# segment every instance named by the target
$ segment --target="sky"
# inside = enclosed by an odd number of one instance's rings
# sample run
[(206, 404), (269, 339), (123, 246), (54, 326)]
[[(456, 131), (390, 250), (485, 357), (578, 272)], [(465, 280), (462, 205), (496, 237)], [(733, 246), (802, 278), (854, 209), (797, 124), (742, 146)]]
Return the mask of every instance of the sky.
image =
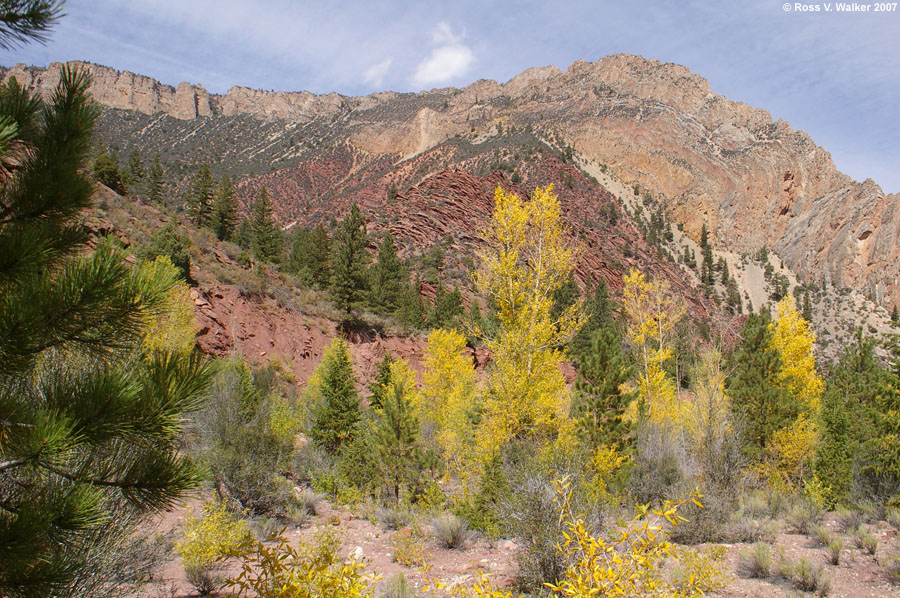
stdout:
[(153, 77), (167, 84), (199, 83), (212, 92), (223, 93), (234, 85), (273, 90), (362, 95), (377, 91), (410, 91), (468, 84), (482, 78), (504, 82), (527, 68), (552, 64), (564, 69), (578, 59), (592, 61), (614, 53), (628, 53), (684, 65), (709, 80), (712, 91), (760, 108), (810, 134), (815, 142), (830, 152), (838, 168), (858, 180), (873, 178), (887, 192), (900, 192), (900, 5), (887, 3), (888, 12), (874, 12), (878, 4), (868, 4), (868, 12), (840, 11), (836, 2), (785, 3), (780, 0), (729, 2), (610, 0), (537, 2), (533, 1), (449, 0), (438, 2), (387, 0), (313, 2), (296, 0), (69, 0), (64, 15), (46, 45), (32, 44), (0, 52), (0, 64), (45, 65), (55, 61), (84, 60)]

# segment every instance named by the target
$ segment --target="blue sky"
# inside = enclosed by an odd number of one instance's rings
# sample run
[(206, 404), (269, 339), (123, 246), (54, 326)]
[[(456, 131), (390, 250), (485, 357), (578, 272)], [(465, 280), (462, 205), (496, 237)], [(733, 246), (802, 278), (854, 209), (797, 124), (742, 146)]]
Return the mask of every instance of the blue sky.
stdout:
[(505, 2), (478, 1), (408, 2), (380, 0), (317, 3), (294, 0), (69, 0), (64, 17), (46, 46), (34, 44), (0, 53), (0, 64), (28, 63), (40, 65), (77, 58), (151, 76), (171, 85), (188, 80), (220, 93), (235, 85), (277, 90), (304, 90), (358, 95), (383, 90), (411, 91), (448, 86), (461, 86), (482, 78), (505, 81), (528, 67), (554, 64), (564, 69), (577, 59), (594, 60), (620, 51), (680, 64), (707, 78), (713, 91), (764, 109), (806, 131), (832, 155), (838, 167), (858, 180), (873, 178), (888, 192), (900, 192), (900, 11), (858, 13), (827, 11), (823, 1), (818, 12), (786, 11), (781, 0), (734, 2), (609, 1)]

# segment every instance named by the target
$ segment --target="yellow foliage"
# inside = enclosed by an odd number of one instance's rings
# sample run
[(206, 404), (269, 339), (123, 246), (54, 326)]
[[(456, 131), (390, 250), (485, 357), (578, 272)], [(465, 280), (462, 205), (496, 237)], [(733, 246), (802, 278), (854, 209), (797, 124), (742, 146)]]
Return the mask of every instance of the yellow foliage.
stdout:
[(695, 384), (695, 394), (683, 408), (681, 422), (691, 443), (690, 448), (700, 462), (711, 456), (707, 453), (714, 447), (719, 446), (724, 438), (733, 433), (730, 421), (730, 402), (725, 392), (725, 373), (722, 368), (722, 360), (719, 351), (711, 350), (703, 353), (693, 373)]
[(319, 533), (312, 542), (301, 542), (297, 548), (292, 547), (284, 536), (274, 537), (274, 544), (259, 542), (250, 550), (236, 551), (233, 555), (242, 559), (242, 570), (238, 576), (226, 580), (225, 586), (237, 591), (236, 596), (254, 596), (260, 598), (367, 598), (374, 595), (370, 584), (379, 577), (363, 575), (364, 564), (351, 560), (346, 562), (338, 556), (339, 545), (333, 533)]
[(618, 452), (616, 446), (599, 445), (595, 451), (591, 460), (591, 467), (594, 473), (592, 484), (592, 489), (600, 500), (609, 501), (612, 497), (608, 490), (608, 480), (615, 476), (624, 465), (629, 461), (629, 457)]
[(269, 425), (273, 432), (283, 441), (291, 441), (300, 430), (303, 419), (300, 406), (291, 399), (281, 395), (273, 395), (270, 400)]
[[(636, 517), (604, 537), (591, 534), (582, 518), (573, 513), (569, 483), (557, 483), (561, 520), (565, 526), (564, 541), (558, 548), (571, 564), (559, 583), (546, 585), (557, 595), (572, 598), (584, 598), (598, 596), (643, 597), (695, 597), (723, 586), (722, 566), (708, 558), (688, 556), (665, 539), (665, 524), (676, 526), (686, 520), (678, 514), (679, 507), (687, 501), (678, 503), (667, 501), (661, 509), (651, 510), (648, 505), (638, 506)], [(674, 559), (691, 570), (687, 577), (681, 576), (673, 580), (666, 577), (662, 566), (669, 559)], [(700, 506), (699, 495), (694, 494), (688, 500)], [(697, 566), (700, 561), (705, 567)]]
[(434, 425), (435, 439), (443, 454), (449, 473), (457, 476), (464, 485), (477, 473), (477, 468), (473, 467), (476, 461), (475, 440), (472, 423), (479, 398), (477, 393), (475, 371), (471, 358), (464, 354), (465, 338), (457, 331), (437, 329), (432, 331), (429, 337), (424, 359), (423, 386), (419, 395), (418, 408), (422, 416), (422, 422)]
[[(148, 313), (142, 343), (147, 351), (166, 351), (184, 354), (190, 353), (194, 348), (198, 327), (193, 311), (193, 303), (190, 297), (190, 289), (186, 283), (179, 281), (170, 290), (161, 310), (156, 313)], [(141, 267), (149, 277), (155, 277), (160, 271), (169, 272), (172, 278), (178, 278), (179, 272), (167, 256), (159, 256), (152, 262), (144, 263)]]
[(559, 366), (566, 356), (559, 348), (582, 324), (580, 301), (568, 308), (555, 321), (551, 316), (554, 291), (564, 284), (574, 265), (575, 255), (570, 243), (565, 239), (558, 199), (549, 186), (536, 189), (530, 201), (525, 202), (498, 187), (495, 191), (495, 208), (490, 226), (486, 234), (487, 249), (481, 255), (482, 267), (476, 276), (477, 285), (497, 308), (500, 327), (497, 338), (487, 339), (487, 346), (493, 352), (494, 360), (483, 405), (482, 423), (477, 436), (483, 462), (489, 459), (504, 442), (519, 436), (554, 437), (567, 418), (569, 409), (569, 393)]
[(385, 396), (391, 396), (399, 385), (404, 393), (404, 399), (408, 400), (414, 404), (418, 401), (416, 390), (417, 382), (415, 373), (405, 359), (397, 359), (392, 362), (389, 369), (389, 376), (386, 388)]
[(769, 457), (769, 461), (763, 464), (763, 471), (776, 487), (787, 488), (796, 488), (810, 470), (815, 453), (815, 446), (817, 438), (817, 427), (807, 413), (802, 413), (792, 424), (776, 431), (773, 435), (767, 450)]
[(799, 313), (793, 296), (787, 295), (776, 305), (776, 318), (770, 325), (772, 347), (777, 350), (782, 360), (782, 367), (777, 381), (798, 399), (804, 410), (792, 424), (775, 433), (768, 448), (769, 460), (763, 467), (766, 474), (775, 484), (788, 484), (794, 487), (802, 481), (811, 467), (818, 435), (816, 423), (824, 384), (817, 372), (813, 350), (816, 335), (810, 330), (808, 323)]
[(813, 350), (816, 338), (808, 323), (797, 310), (795, 299), (792, 295), (787, 295), (777, 304), (775, 319), (770, 325), (773, 346), (782, 358), (783, 364), (779, 377), (780, 383), (792, 393), (810, 413), (817, 413), (824, 384), (817, 372)]
[(672, 297), (668, 283), (663, 280), (648, 280), (642, 272), (633, 269), (624, 277), (623, 306), (627, 321), (627, 335), (636, 350), (639, 360), (638, 398), (627, 414), (634, 420), (642, 410), (653, 422), (667, 424), (679, 419), (680, 407), (674, 382), (664, 371), (664, 365), (673, 355), (670, 345), (673, 331), (685, 313), (684, 304)]
[(181, 557), (186, 571), (197, 571), (211, 567), (216, 561), (245, 546), (252, 538), (252, 533), (247, 521), (234, 515), (223, 502), (216, 501), (203, 504), (203, 517), (197, 519), (191, 512), (185, 519), (183, 537), (175, 546), (176, 553)]

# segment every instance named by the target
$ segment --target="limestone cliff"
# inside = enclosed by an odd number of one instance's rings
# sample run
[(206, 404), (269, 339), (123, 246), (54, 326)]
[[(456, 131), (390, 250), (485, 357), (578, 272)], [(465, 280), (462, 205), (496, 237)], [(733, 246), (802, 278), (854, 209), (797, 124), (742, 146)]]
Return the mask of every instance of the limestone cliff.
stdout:
[[(94, 78), (92, 91), (99, 102), (110, 107), (186, 119), (250, 116), (270, 123), (284, 121), (285, 135), (295, 135), (297, 123), (318, 123), (319, 140), (325, 139), (323, 130), (367, 154), (406, 158), (420, 154), (455, 136), (466, 136), (477, 143), (502, 127), (530, 127), (561, 146), (570, 144), (582, 161), (605, 165), (612, 174), (661, 200), (670, 216), (696, 238), (705, 222), (719, 247), (743, 253), (767, 244), (806, 282), (830, 281), (871, 295), (884, 304), (900, 305), (900, 195), (885, 195), (873, 181), (857, 182), (837, 170), (827, 152), (783, 121), (773, 121), (769, 113), (711, 92), (707, 81), (684, 67), (627, 55), (614, 55), (593, 63), (577, 62), (564, 71), (551, 67), (529, 69), (504, 84), (481, 80), (461, 89), (442, 89), (414, 94), (384, 93), (358, 97), (302, 92), (264, 92), (235, 86), (224, 95), (209, 94), (202, 87), (183, 83), (175, 88), (135, 74), (83, 63)], [(23, 84), (47, 92), (57, 83), (60, 64), (43, 69), (18, 65), (3, 72), (4, 79), (14, 75)]]

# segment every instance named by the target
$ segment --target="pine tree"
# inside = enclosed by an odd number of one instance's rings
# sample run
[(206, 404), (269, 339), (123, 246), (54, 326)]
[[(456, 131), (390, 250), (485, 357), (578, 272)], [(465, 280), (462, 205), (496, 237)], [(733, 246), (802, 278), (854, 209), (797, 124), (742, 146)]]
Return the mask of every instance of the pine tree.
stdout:
[(312, 438), (317, 444), (333, 454), (338, 452), (344, 444), (352, 440), (362, 416), (361, 406), (356, 390), (349, 353), (346, 343), (337, 338), (331, 350), (331, 358), (327, 360), (319, 388), (320, 402), (314, 409), (314, 423), (311, 433)]
[(136, 252), (137, 256), (150, 262), (159, 256), (166, 256), (179, 270), (185, 280), (191, 280), (190, 275), (191, 263), (190, 250), (191, 242), (189, 238), (178, 230), (177, 220), (174, 218), (152, 235), (145, 246)]
[(369, 258), (366, 248), (368, 243), (363, 216), (355, 203), (350, 212), (339, 225), (332, 244), (331, 263), (331, 293), (337, 305), (349, 315), (353, 305), (365, 290), (366, 274)]
[[(63, 67), (58, 87), (45, 104), (11, 81), (0, 90), (0, 116), (6, 144), (0, 150), (5, 170), (0, 186), (0, 477), (0, 595), (17, 597), (79, 595), (78, 571), (101, 550), (101, 527), (115, 515), (129, 516), (166, 509), (200, 482), (198, 471), (178, 448), (184, 414), (198, 407), (210, 373), (198, 356), (145, 351), (141, 344), (148, 320), (161, 314), (178, 279), (174, 268), (128, 266), (126, 252), (110, 239), (100, 239), (95, 250), (87, 252), (86, 235), (77, 215), (90, 205), (93, 185), (81, 172), (88, 158), (93, 125), (100, 111), (90, 101), (88, 76)], [(0, 45), (9, 42), (7, 14), (0, 14)]]
[(10, 50), (29, 41), (46, 42), (49, 28), (55, 24), (63, 14), (64, 2), (60, 0), (19, 0), (12, 2), (4, 2), (0, 7), (0, 48)]
[(152, 203), (161, 204), (164, 198), (164, 173), (160, 162), (159, 155), (155, 155), (149, 171), (149, 177), (147, 183), (147, 194), (148, 198)]
[(388, 385), (382, 406), (374, 427), (375, 446), (378, 453), (383, 470), (396, 502), (400, 502), (402, 489), (418, 479), (418, 468), (422, 455), (422, 447), (419, 441), (419, 422), (411, 398), (411, 389), (407, 389), (404, 383), (398, 381)]
[(231, 179), (229, 175), (225, 174), (221, 180), (216, 191), (214, 203), (212, 207), (211, 227), (220, 241), (229, 240), (233, 237), (236, 228), (238, 216), (237, 211), (237, 203)]
[(714, 285), (714, 270), (712, 248), (709, 239), (708, 229), (704, 222), (702, 229), (700, 245), (703, 258), (701, 268), (701, 280), (707, 293), (711, 293)]
[(815, 472), (818, 480), (827, 488), (829, 507), (848, 498), (852, 486), (853, 458), (856, 448), (851, 429), (848, 400), (838, 388), (828, 388), (823, 395), (819, 427), (819, 440), (816, 447)]
[(187, 209), (193, 223), (199, 227), (206, 227), (210, 226), (212, 214), (212, 205), (215, 187), (215, 181), (211, 174), (208, 163), (202, 163), (199, 167), (191, 182), (190, 190), (187, 199)]
[(623, 392), (622, 387), (634, 374), (622, 349), (622, 340), (611, 327), (603, 327), (594, 332), (592, 340), (592, 352), (581, 357), (572, 406), (572, 416), (576, 421), (577, 430), (580, 438), (592, 452), (601, 445), (613, 445), (621, 450), (625, 446), (628, 436), (628, 425), (623, 418), (626, 408), (637, 397), (635, 392)]
[(401, 260), (397, 256), (392, 235), (387, 232), (378, 247), (377, 260), (369, 269), (369, 276), (368, 303), (375, 310), (382, 313), (394, 313), (399, 305), (404, 286), (409, 278)]
[(101, 147), (94, 160), (92, 166), (92, 171), (94, 180), (121, 194), (125, 193), (125, 188), (121, 179), (118, 160), (115, 155), (109, 153), (106, 149)]
[(329, 260), (331, 240), (326, 229), (323, 225), (319, 224), (310, 229), (300, 227), (294, 234), (288, 261), (288, 268), (300, 278), (304, 284), (321, 288), (327, 288), (329, 281)]
[(386, 352), (377, 367), (373, 380), (369, 385), (370, 396), (369, 397), (369, 406), (373, 409), (380, 410), (384, 404), (386, 392), (391, 381), (391, 366), (395, 361), (389, 352)]
[(127, 164), (120, 174), (122, 182), (128, 194), (134, 196), (140, 195), (144, 193), (145, 174), (139, 151), (135, 149), (131, 153)]
[(891, 313), (891, 322), (896, 323), (900, 322), (900, 310), (898, 310), (898, 306), (894, 304), (894, 306)]
[(608, 288), (605, 280), (601, 277), (597, 282), (584, 305), (584, 311), (585, 319), (584, 323), (569, 344), (570, 354), (574, 361), (579, 364), (592, 353), (595, 333), (601, 330), (617, 328), (614, 316), (615, 303), (609, 297)]
[(250, 251), (257, 260), (268, 262), (276, 262), (281, 259), (282, 251), (282, 234), (280, 229), (273, 219), (271, 206), (268, 197), (267, 189), (263, 186), (251, 208), (250, 235)]
[(397, 314), (398, 319), (405, 325), (417, 329), (424, 327), (425, 323), (425, 317), (424, 306), (420, 291), (421, 282), (417, 275), (415, 280), (409, 285), (405, 286), (403, 294), (401, 295), (400, 302)]
[(728, 395), (737, 420), (742, 422), (745, 436), (745, 451), (751, 458), (760, 458), (775, 432), (791, 424), (800, 412), (800, 402), (778, 382), (783, 365), (780, 355), (772, 346), (770, 329), (771, 315), (765, 311), (759, 314), (750, 314), (742, 330), (742, 344), (732, 357), (733, 373), (728, 382)]
[(427, 314), (425, 323), (427, 328), (436, 329), (440, 328), (449, 329), (458, 327), (461, 318), (464, 312), (463, 308), (462, 297), (459, 289), (455, 288), (451, 291), (447, 292), (444, 286), (438, 283), (433, 304)]

